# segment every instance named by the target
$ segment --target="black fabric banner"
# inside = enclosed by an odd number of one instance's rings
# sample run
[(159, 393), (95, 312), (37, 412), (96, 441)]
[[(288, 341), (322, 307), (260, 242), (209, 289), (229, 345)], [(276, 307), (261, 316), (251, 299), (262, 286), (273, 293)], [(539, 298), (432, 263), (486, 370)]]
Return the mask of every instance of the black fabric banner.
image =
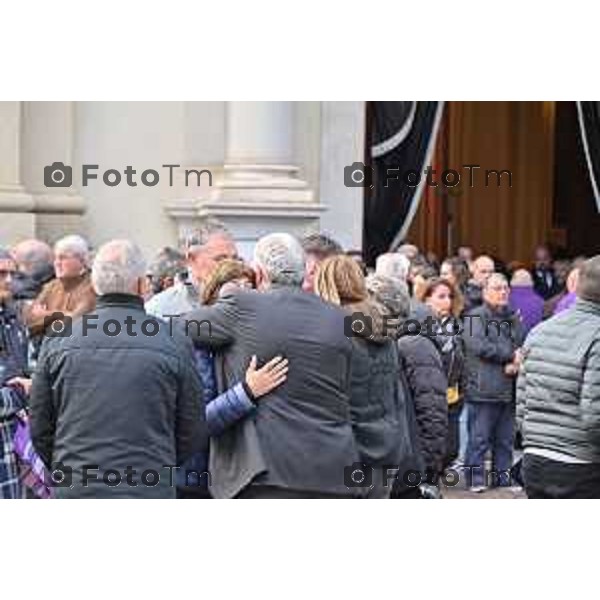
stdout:
[(372, 176), (372, 187), (366, 190), (364, 210), (364, 255), (368, 264), (372, 264), (377, 256), (400, 245), (416, 212), (422, 187), (427, 179), (423, 172), (431, 156), (443, 109), (443, 102), (429, 101), (399, 102), (372, 102), (368, 114), (368, 149), (371, 158)]
[(577, 102), (580, 128), (591, 182), (598, 211), (600, 212), (600, 192), (599, 188), (600, 182), (600, 102), (596, 101), (582, 101)]

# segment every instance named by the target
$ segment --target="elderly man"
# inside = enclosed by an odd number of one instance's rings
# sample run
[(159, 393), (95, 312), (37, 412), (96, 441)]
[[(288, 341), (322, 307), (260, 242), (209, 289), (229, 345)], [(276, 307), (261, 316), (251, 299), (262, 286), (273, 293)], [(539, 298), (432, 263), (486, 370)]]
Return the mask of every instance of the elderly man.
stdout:
[(405, 256), (412, 262), (420, 253), (418, 246), (408, 243), (403, 243), (397, 250), (398, 253)]
[(22, 498), (23, 494), (13, 440), (18, 423), (17, 414), (23, 407), (23, 397), (9, 382), (15, 377), (24, 375), (26, 364), (26, 337), (13, 306), (11, 294), (11, 284), (16, 266), (10, 253), (5, 248), (0, 248), (0, 498)]
[[(494, 272), (486, 279), (483, 289), (483, 304), (469, 313), (465, 318), (463, 337), (467, 352), (467, 383), (465, 396), (468, 407), (469, 435), (466, 460), (467, 473), (473, 493), (484, 491), (487, 485), (510, 486), (510, 470), (512, 462), (513, 434), (513, 384), (520, 359), (519, 348), (523, 340), (521, 323), (517, 314), (508, 307), (509, 286), (505, 276)], [(494, 469), (487, 477), (484, 471), (484, 460), (488, 450), (492, 451)]]
[(384, 277), (388, 277), (396, 281), (407, 282), (411, 264), (410, 260), (406, 255), (397, 253), (384, 253), (377, 257), (376, 262), (375, 274)]
[(305, 255), (305, 274), (302, 286), (304, 291), (313, 293), (314, 289), (314, 280), (319, 264), (328, 257), (343, 253), (342, 246), (332, 238), (325, 234), (321, 233), (307, 234), (301, 242)]
[(476, 258), (471, 264), (470, 268), (472, 277), (467, 283), (465, 287), (464, 297), (465, 303), (465, 310), (468, 311), (478, 307), (482, 304), (483, 300), (482, 290), (486, 281), (495, 270), (495, 263), (491, 257), (483, 255)]
[(0, 383), (10, 376), (22, 375), (26, 372), (27, 354), (27, 346), (26, 333), (19, 321), (18, 315), (14, 305), (11, 289), (12, 279), (16, 270), (16, 265), (8, 250), (0, 248)]
[(302, 293), (301, 287), (305, 272), (303, 251), (299, 242), (289, 234), (275, 233), (260, 239), (255, 247), (254, 258), (259, 293), (241, 290), (225, 296), (214, 305), (197, 309), (186, 316), (197, 321), (208, 320), (212, 327), (196, 327), (190, 322), (189, 334), (196, 340), (222, 350), (217, 356), (217, 370), (221, 391), (242, 379), (250, 357), (255, 354), (262, 363), (276, 355), (289, 359), (290, 369), (287, 381), (267, 395), (257, 407), (254, 417), (241, 422), (211, 441), (210, 461), (212, 480), (211, 494), (216, 497), (281, 498), (348, 497), (356, 490), (345, 487), (344, 470), (358, 460), (349, 411), (349, 389), (352, 343), (344, 334), (344, 312), (338, 307), (324, 303), (314, 294)]
[(114, 240), (99, 249), (92, 268), (92, 283), (99, 297), (96, 314), (85, 315), (72, 323), (72, 336), (46, 339), (34, 377), (30, 398), (32, 439), (45, 464), (52, 465), (58, 497), (75, 498), (127, 497), (132, 498), (175, 498), (174, 476), (176, 467), (194, 451), (201, 451), (206, 443), (206, 435), (201, 385), (192, 363), (192, 345), (184, 337), (172, 337), (166, 322), (156, 319), (147, 319), (142, 298), (145, 286), (145, 263), (140, 249), (127, 240)]
[(526, 492), (529, 498), (600, 498), (600, 256), (596, 256), (584, 262), (580, 269), (576, 305), (534, 328), (524, 346), (524, 357), (517, 384), (517, 424), (523, 435), (524, 454), (523, 465)]
[(80, 236), (76, 235), (69, 235), (57, 241), (54, 247), (54, 267), (56, 278), (45, 285), (33, 303), (24, 310), (24, 319), (33, 337), (39, 337), (63, 315), (70, 318), (74, 318), (94, 309), (96, 300), (94, 291), (91, 284), (88, 267), (89, 253), (88, 243)]
[(51, 248), (46, 243), (36, 239), (28, 239), (17, 244), (12, 248), (12, 253), (17, 266), (17, 271), (14, 275), (12, 284), (15, 301), (28, 300), (33, 300), (40, 292), (43, 286), (54, 278), (53, 253)]
[(152, 315), (163, 318), (169, 315), (182, 315), (199, 306), (203, 285), (212, 272), (216, 264), (224, 259), (237, 257), (237, 249), (229, 231), (218, 220), (209, 220), (202, 227), (186, 238), (184, 242), (185, 250), (185, 257), (188, 269), (188, 278), (186, 282), (176, 281), (174, 285), (155, 295), (146, 303), (145, 307), (147, 312)]

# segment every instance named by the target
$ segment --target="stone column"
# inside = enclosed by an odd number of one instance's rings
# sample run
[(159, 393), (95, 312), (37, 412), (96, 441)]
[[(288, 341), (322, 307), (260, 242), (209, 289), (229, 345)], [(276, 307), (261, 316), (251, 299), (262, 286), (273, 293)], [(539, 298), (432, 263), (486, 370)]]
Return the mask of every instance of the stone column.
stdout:
[[(74, 103), (66, 101), (23, 102), (23, 142), (22, 153), (23, 159), (22, 172), (24, 184), (33, 197), (38, 235), (43, 238), (53, 240), (69, 231), (80, 231), (82, 226), (82, 215), (85, 209), (85, 204), (77, 189), (78, 174), (73, 166), (73, 149), (75, 136), (74, 113)], [(57, 162), (62, 163), (68, 168), (72, 169), (72, 185), (63, 187), (46, 187), (44, 179), (45, 168)]]
[(34, 232), (33, 200), (31, 196), (26, 193), (20, 179), (21, 111), (21, 103), (16, 101), (1, 101), (0, 106), (0, 245), (11, 244), (23, 238), (33, 236)]
[(255, 202), (311, 202), (313, 195), (305, 182), (298, 178), (299, 167), (293, 165), (293, 102), (238, 102), (228, 102), (226, 122), (226, 156), (220, 196), (223, 200), (229, 200)]
[(170, 199), (165, 205), (166, 212), (175, 220), (180, 234), (196, 226), (205, 219), (214, 217), (223, 221), (232, 231), (242, 255), (249, 257), (256, 240), (267, 232), (284, 231), (300, 236), (308, 230), (318, 228), (318, 221), (324, 207), (315, 200), (315, 195), (308, 183), (299, 177), (300, 168), (295, 164), (294, 128), (297, 116), (293, 102), (227, 102), (225, 106), (225, 155), (224, 164), (215, 167), (206, 165), (215, 175), (213, 185), (187, 190), (182, 197)]

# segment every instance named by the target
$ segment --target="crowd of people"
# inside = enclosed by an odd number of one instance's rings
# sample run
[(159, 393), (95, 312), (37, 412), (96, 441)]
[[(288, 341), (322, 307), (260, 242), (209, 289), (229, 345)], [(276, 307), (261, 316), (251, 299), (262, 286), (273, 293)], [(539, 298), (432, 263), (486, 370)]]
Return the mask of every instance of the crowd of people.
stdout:
[(378, 257), (375, 265), (367, 268), (358, 252), (347, 252), (332, 238), (319, 232), (299, 240), (286, 233), (272, 233), (257, 241), (251, 265), (241, 260), (231, 233), (219, 222), (209, 221), (174, 248), (163, 248), (148, 267), (140, 248), (130, 240), (111, 240), (93, 253), (85, 239), (75, 234), (61, 239), (51, 248), (40, 240), (27, 240), (0, 252), (0, 498), (64, 498), (439, 498), (450, 485), (464, 486), (478, 494), (495, 487), (524, 487), (528, 497), (600, 497), (600, 257), (554, 262), (547, 247), (537, 248), (532, 265), (505, 262), (463, 246), (443, 261), (409, 243)]

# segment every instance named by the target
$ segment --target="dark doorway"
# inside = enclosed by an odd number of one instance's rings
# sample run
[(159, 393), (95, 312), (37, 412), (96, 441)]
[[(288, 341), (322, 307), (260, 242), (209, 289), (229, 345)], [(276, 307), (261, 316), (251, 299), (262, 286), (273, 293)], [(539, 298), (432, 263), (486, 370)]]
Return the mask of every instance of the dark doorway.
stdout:
[(556, 102), (554, 180), (554, 193), (552, 219), (554, 228), (563, 232), (564, 253), (568, 256), (584, 255), (591, 256), (600, 253), (600, 215), (597, 209), (589, 176), (578, 119), (576, 102)]

